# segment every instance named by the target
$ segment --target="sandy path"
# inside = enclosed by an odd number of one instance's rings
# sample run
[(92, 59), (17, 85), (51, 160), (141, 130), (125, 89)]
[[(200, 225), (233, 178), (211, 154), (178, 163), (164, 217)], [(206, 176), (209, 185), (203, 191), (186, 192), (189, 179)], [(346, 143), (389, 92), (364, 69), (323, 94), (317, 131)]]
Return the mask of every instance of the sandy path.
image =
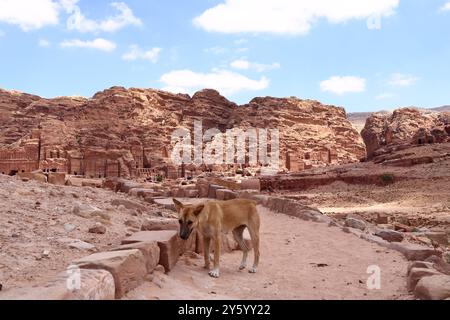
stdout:
[[(401, 299), (408, 298), (405, 287), (406, 283), (405, 277), (407, 262), (399, 253), (385, 249), (326, 225), (307, 222), (281, 214), (277, 214), (260, 207), (259, 209), (262, 219), (261, 264), (258, 273), (254, 275), (247, 272), (237, 270), (241, 256), (241, 251), (223, 255), (221, 261), (221, 276), (218, 280), (210, 278), (202, 267), (203, 259), (187, 254), (168, 275), (156, 274), (153, 283), (149, 282), (129, 293), (127, 298), (132, 299)], [(378, 265), (381, 269), (381, 290), (368, 290), (366, 284), (369, 276), (366, 272), (369, 265)], [(319, 267), (318, 263), (328, 265)]]

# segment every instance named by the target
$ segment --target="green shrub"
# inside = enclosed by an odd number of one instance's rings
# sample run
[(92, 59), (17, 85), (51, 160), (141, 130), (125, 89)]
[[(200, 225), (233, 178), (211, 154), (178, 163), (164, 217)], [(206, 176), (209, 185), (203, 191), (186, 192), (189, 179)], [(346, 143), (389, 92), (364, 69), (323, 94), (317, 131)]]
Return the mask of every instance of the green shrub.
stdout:
[(383, 184), (389, 184), (394, 182), (394, 175), (389, 173), (384, 173), (380, 178)]

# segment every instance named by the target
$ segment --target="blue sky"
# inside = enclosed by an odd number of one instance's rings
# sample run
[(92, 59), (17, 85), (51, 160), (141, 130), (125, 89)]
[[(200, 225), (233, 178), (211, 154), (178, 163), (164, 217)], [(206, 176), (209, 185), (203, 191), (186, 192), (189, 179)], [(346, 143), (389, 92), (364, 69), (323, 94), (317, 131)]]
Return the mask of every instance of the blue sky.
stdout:
[(92, 96), (96, 92), (115, 85), (128, 87), (159, 88), (191, 94), (200, 88), (209, 87), (217, 89), (229, 99), (242, 104), (257, 96), (296, 96), (304, 99), (309, 98), (345, 107), (348, 112), (390, 109), (405, 106), (433, 107), (450, 104), (450, 0), (319, 0), (315, 1), (297, 0), (159, 0), (111, 0), (0, 0), (0, 87), (32, 93), (47, 97), (70, 95)]

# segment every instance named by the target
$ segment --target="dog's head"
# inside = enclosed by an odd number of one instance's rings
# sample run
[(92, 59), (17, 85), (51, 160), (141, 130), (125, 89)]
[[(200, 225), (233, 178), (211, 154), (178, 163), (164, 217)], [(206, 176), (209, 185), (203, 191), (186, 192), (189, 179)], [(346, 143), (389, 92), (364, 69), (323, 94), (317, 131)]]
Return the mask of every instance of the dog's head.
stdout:
[(204, 204), (196, 205), (197, 206), (191, 205), (183, 205), (179, 200), (173, 199), (174, 204), (177, 211), (179, 215), (180, 231), (180, 236), (183, 240), (187, 240), (194, 229), (198, 223), (198, 216), (202, 211), (204, 207)]

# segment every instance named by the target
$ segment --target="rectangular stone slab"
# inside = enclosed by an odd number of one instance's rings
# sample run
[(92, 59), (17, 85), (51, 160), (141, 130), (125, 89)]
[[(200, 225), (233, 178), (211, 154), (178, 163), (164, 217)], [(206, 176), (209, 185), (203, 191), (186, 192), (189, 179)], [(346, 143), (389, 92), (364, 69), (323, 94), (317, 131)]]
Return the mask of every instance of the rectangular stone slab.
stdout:
[(53, 172), (48, 174), (48, 183), (56, 185), (65, 185), (66, 181), (66, 174), (64, 173), (53, 173)]
[(109, 251), (125, 250), (136, 249), (140, 250), (143, 254), (146, 261), (147, 271), (149, 273), (153, 272), (153, 271), (159, 262), (160, 253), (160, 249), (156, 240), (151, 242), (140, 242), (123, 245), (113, 248)]
[(408, 260), (413, 261), (424, 261), (429, 257), (433, 255), (440, 256), (443, 254), (442, 253), (431, 248), (424, 246), (415, 244), (407, 243), (391, 243), (389, 248), (396, 250), (402, 253)]
[(0, 292), (0, 300), (114, 300), (115, 296), (115, 284), (114, 279), (111, 273), (105, 270), (75, 269), (68, 269), (68, 271), (60, 273), (52, 280), (41, 286), (26, 288), (15, 289), (3, 292)]
[(108, 271), (113, 275), (115, 283), (115, 298), (119, 299), (125, 295), (129, 291), (137, 287), (142, 283), (147, 272), (147, 268), (146, 261), (142, 252), (137, 249), (132, 249), (130, 250), (125, 250), (115, 251), (96, 253), (73, 262), (73, 264), (80, 266), (83, 269), (103, 269)]
[(128, 244), (140, 242), (147, 242), (156, 241), (160, 249), (160, 255), (159, 264), (164, 266), (166, 271), (170, 271), (175, 265), (178, 260), (181, 251), (180, 246), (178, 240), (178, 232), (174, 230), (164, 230), (162, 231), (144, 231), (138, 232), (129, 237), (122, 240), (122, 244)]

